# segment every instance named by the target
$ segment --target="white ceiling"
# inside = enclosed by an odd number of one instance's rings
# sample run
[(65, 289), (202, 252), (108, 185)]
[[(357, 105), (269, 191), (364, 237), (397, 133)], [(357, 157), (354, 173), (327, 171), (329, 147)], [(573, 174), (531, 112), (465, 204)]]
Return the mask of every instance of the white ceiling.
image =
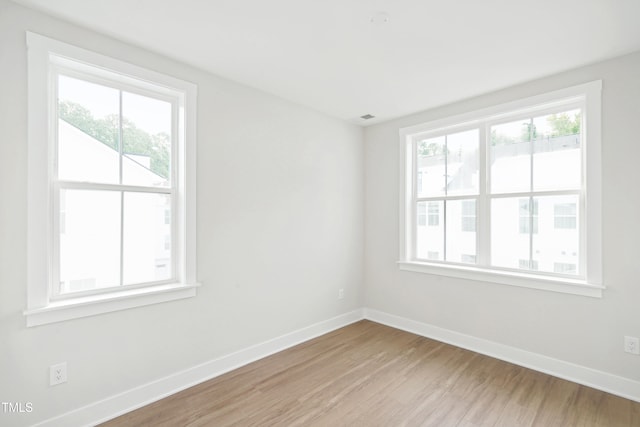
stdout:
[[(345, 120), (364, 125), (419, 111), (622, 54), (640, 50), (640, 0), (257, 0), (15, 0), (16, 2), (167, 56)], [(358, 117), (369, 113), (377, 117), (366, 122)]]

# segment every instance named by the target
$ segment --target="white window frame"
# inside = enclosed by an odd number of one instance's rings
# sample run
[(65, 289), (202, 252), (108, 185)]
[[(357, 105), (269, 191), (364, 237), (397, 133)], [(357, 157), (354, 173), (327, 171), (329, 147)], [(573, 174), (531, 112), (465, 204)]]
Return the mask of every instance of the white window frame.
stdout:
[[(197, 87), (191, 83), (27, 31), (28, 63), (28, 164), (27, 307), (25, 311), (27, 326), (34, 326), (195, 296), (198, 285), (196, 279), (196, 181), (195, 160), (196, 138), (196, 105)], [(175, 100), (177, 112), (174, 122), (177, 126), (172, 157), (172, 178), (175, 182), (172, 211), (174, 245), (173, 260), (175, 267), (174, 279), (166, 282), (121, 288), (110, 288), (99, 293), (83, 293), (56, 298), (53, 285), (59, 252), (57, 245), (58, 220), (56, 195), (59, 190), (54, 179), (57, 120), (53, 77), (57, 75), (56, 67), (112, 82), (119, 87), (133, 87), (140, 91), (150, 89), (155, 93), (161, 93)]]
[[(475, 111), (400, 129), (399, 154), (399, 266), (401, 270), (467, 279), (600, 298), (605, 287), (602, 282), (601, 148), (601, 100), (602, 82), (599, 80)], [(478, 220), (477, 253), (478, 265), (470, 266), (446, 262), (431, 262), (417, 259), (415, 255), (415, 223), (413, 216), (415, 173), (414, 138), (419, 134), (455, 132), (481, 125), (485, 126), (521, 115), (525, 116), (551, 110), (572, 103), (579, 104), (583, 115), (582, 171), (580, 197), (582, 203), (579, 226), (582, 261), (579, 275), (575, 277), (551, 273), (505, 269), (489, 266), (490, 218), (479, 218), (488, 211), (487, 165), (481, 161), (480, 174), (480, 195), (467, 197), (478, 200)], [(480, 140), (480, 159), (488, 160), (486, 137), (481, 131)]]

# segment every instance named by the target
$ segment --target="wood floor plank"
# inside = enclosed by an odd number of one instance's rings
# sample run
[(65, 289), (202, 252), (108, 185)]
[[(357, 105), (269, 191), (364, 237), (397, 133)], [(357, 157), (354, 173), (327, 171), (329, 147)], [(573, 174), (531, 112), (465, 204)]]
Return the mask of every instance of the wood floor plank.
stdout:
[(474, 427), (497, 426), (510, 427), (555, 426), (640, 427), (640, 403), (628, 400), (476, 353), (368, 321), (361, 321), (245, 366), (107, 422), (106, 427), (131, 426), (357, 426), (401, 426)]

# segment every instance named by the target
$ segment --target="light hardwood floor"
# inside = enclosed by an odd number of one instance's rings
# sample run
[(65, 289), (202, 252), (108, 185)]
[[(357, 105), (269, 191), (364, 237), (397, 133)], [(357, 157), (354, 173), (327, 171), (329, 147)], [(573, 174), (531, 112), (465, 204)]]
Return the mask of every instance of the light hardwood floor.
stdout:
[(628, 400), (479, 354), (368, 321), (360, 321), (183, 391), (108, 422), (105, 426), (428, 426), (448, 427), (505, 426), (600, 426), (607, 427), (640, 426), (640, 403)]

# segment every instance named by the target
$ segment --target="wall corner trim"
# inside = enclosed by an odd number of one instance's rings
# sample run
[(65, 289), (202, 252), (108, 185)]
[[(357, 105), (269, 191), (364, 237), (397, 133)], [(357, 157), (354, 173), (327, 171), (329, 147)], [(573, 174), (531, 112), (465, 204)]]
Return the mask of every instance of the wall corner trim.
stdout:
[(450, 330), (369, 308), (364, 308), (364, 318), (379, 323), (398, 329), (466, 349), (527, 368), (580, 384), (631, 400), (640, 402), (640, 382), (608, 373), (539, 354)]

